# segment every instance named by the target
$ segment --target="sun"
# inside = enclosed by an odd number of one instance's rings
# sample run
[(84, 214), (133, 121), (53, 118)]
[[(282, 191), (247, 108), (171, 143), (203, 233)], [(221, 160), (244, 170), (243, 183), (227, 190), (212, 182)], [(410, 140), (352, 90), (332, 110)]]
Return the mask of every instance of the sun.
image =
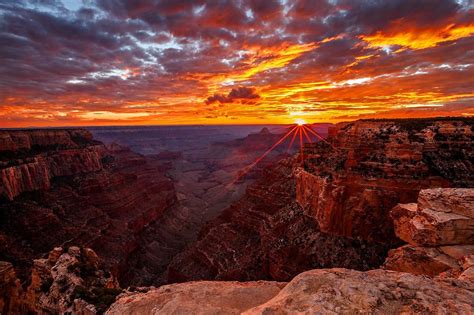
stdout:
[(301, 126), (306, 124), (306, 121), (302, 119), (296, 119), (295, 122), (298, 126)]

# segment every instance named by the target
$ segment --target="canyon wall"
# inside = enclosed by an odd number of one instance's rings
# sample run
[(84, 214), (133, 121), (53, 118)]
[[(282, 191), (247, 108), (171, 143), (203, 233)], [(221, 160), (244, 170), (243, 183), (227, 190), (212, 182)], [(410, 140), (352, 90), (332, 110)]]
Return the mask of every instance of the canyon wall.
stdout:
[(172, 181), (166, 176), (167, 164), (158, 158), (145, 157), (117, 145), (106, 146), (92, 139), (92, 135), (86, 130), (77, 130), (51, 129), (53, 130), (0, 131), (0, 259), (13, 263), (23, 281), (28, 278), (30, 265), (33, 259), (45, 254), (53, 247), (74, 244), (91, 247), (104, 259), (105, 264), (117, 274), (122, 274), (122, 270), (128, 270), (128, 261), (143, 241), (141, 234), (168, 211), (172, 211), (176, 203), (176, 195)]
[(397, 241), (388, 212), (398, 203), (415, 202), (421, 189), (433, 187), (474, 187), (474, 120), (467, 118), (452, 119), (423, 119), (359, 121), (348, 123), (341, 123), (330, 129), (329, 141), (306, 146), (304, 152), (305, 164), (296, 171), (297, 201), (304, 209), (306, 214), (316, 220), (322, 231), (333, 234), (383, 242)]

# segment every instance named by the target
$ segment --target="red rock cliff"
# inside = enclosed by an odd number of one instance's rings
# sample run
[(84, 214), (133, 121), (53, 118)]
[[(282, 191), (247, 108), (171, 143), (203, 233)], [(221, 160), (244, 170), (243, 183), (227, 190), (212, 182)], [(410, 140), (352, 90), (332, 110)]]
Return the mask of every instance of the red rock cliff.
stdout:
[(142, 156), (122, 147), (116, 146), (106, 147), (99, 142), (93, 140), (91, 134), (84, 130), (56, 130), (0, 131), (0, 259), (12, 262), (18, 270), (20, 278), (25, 279), (32, 260), (56, 246), (66, 246), (73, 244), (91, 247), (103, 258), (106, 265), (120, 275), (120, 270), (126, 270), (129, 258), (142, 242), (141, 234), (167, 211), (171, 211), (176, 199), (173, 183), (165, 175), (165, 169), (159, 160)]
[(297, 194), (297, 201), (304, 209), (306, 214), (317, 221), (322, 231), (333, 234), (385, 242), (395, 239), (392, 221), (389, 216), (389, 212), (398, 202), (407, 203), (416, 201), (420, 189), (435, 187), (474, 187), (474, 134), (473, 130), (474, 119), (449, 119), (445, 120), (413, 119), (388, 121), (361, 121), (339, 124), (330, 130), (329, 144), (323, 143), (305, 147), (305, 166), (296, 172)]

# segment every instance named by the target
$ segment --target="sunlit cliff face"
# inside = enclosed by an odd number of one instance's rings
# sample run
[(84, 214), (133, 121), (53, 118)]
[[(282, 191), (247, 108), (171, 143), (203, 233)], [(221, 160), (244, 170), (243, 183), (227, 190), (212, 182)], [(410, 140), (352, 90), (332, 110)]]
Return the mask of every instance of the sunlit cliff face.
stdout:
[(77, 0), (28, 0), (14, 1), (0, 0), (0, 127), (80, 125), (161, 124), (210, 124), (283, 123), (351, 120), (366, 117), (415, 117), (455, 115), (474, 116), (474, 4), (469, 0), (381, 0), (257, 1), (243, 0), (239, 1)]

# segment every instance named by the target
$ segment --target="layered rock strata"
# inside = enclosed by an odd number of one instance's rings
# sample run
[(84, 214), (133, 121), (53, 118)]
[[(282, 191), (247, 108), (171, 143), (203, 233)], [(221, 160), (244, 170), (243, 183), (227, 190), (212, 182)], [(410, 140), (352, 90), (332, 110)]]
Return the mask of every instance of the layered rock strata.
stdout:
[(123, 274), (122, 270), (128, 270), (128, 261), (142, 242), (142, 234), (176, 204), (176, 195), (172, 181), (166, 176), (167, 166), (158, 158), (144, 157), (118, 145), (105, 146), (94, 140), (89, 132), (84, 130), (53, 130), (0, 131), (0, 259), (12, 262), (17, 269), (19, 277), (25, 282), (28, 277), (32, 261), (56, 246), (67, 246), (74, 244), (93, 248), (116, 274)]
[(409, 272), (416, 274), (424, 274), (432, 276), (447, 272), (452, 276), (464, 274), (463, 277), (472, 277), (472, 264), (474, 256), (474, 189), (459, 189), (429, 189), (420, 191), (417, 203), (405, 204), (400, 204), (392, 209), (391, 216), (394, 221), (396, 235), (409, 244), (399, 248), (391, 250), (384, 266), (388, 269)]
[(376, 120), (341, 123), (330, 129), (328, 141), (306, 146), (304, 153), (304, 166), (296, 172), (297, 201), (304, 209), (306, 214), (316, 220), (322, 231), (334, 234), (384, 242), (396, 242), (392, 221), (389, 216), (389, 212), (396, 204), (415, 202), (421, 189), (436, 187), (474, 187), (474, 119), (448, 119)]

